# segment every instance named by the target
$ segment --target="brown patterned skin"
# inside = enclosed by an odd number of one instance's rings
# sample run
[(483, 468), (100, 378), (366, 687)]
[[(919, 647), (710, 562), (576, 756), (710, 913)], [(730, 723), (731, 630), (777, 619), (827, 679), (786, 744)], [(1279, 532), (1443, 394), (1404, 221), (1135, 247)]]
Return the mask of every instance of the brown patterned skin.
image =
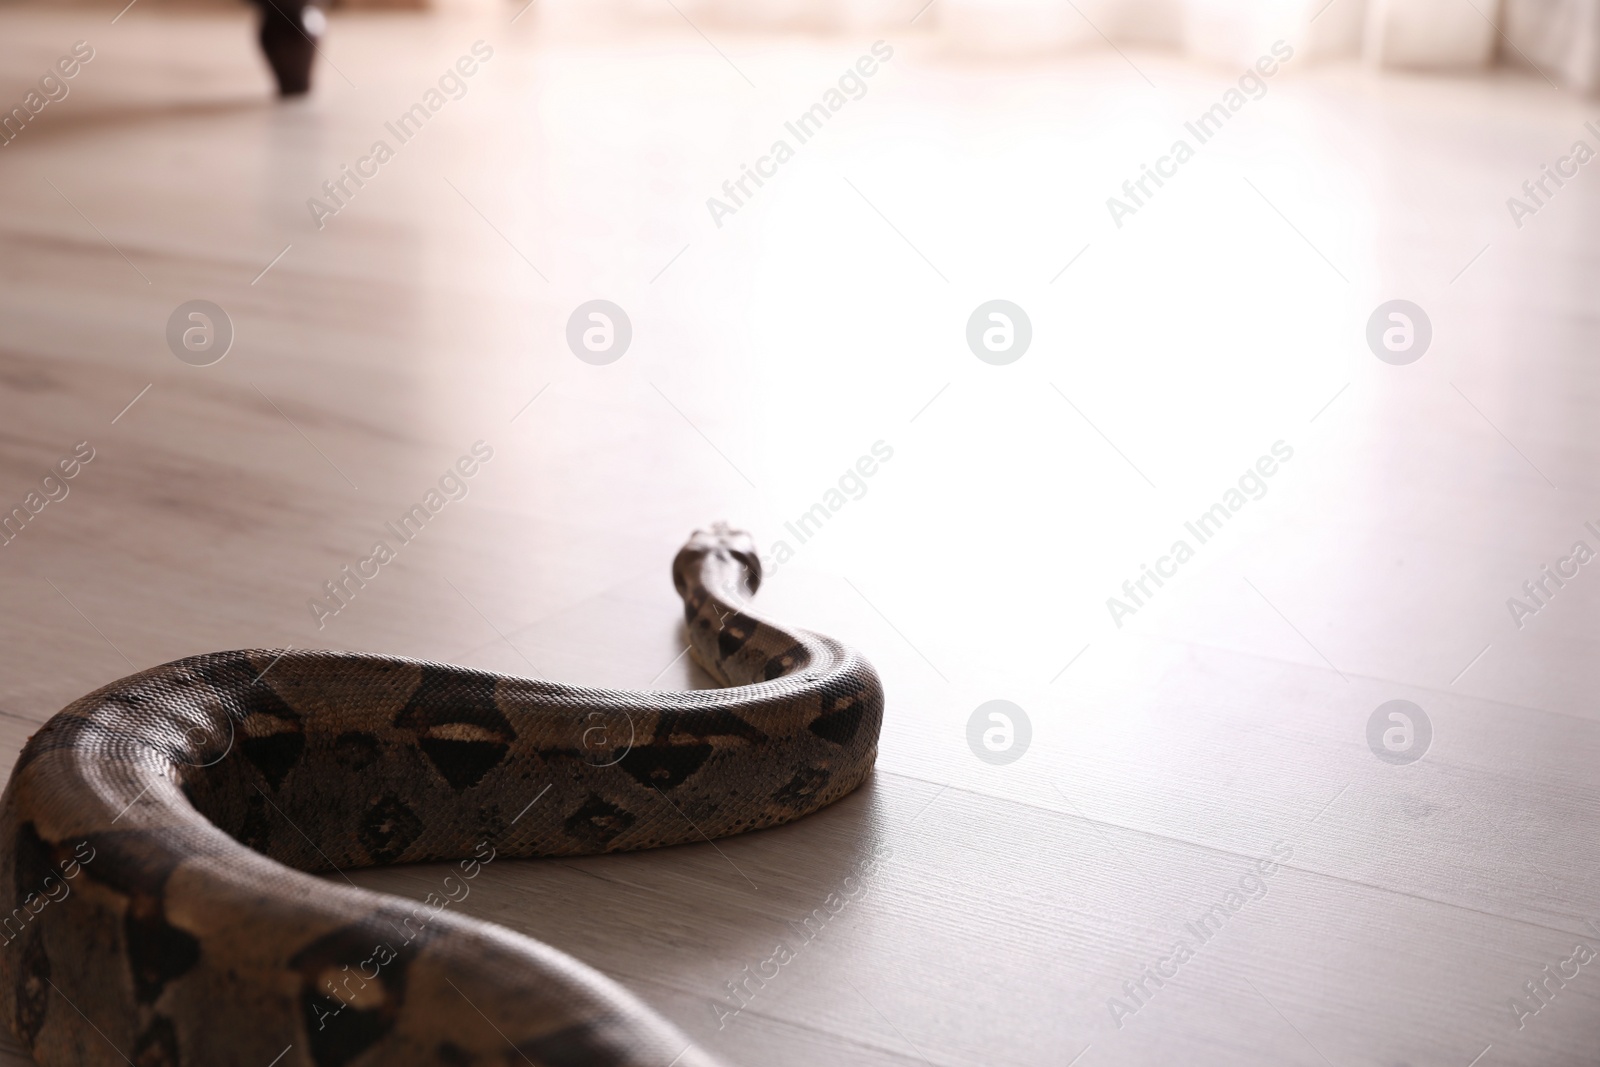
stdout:
[[(713, 1067), (714, 1059), (610, 980), (553, 948), (449, 909), (468, 881), (493, 859), (612, 852), (703, 840), (790, 821), (841, 798), (865, 779), (874, 761), (883, 705), (881, 682), (865, 659), (828, 638), (763, 622), (743, 610), (743, 591), (759, 584), (759, 563), (747, 536), (719, 527), (694, 535), (672, 567), (697, 660), (728, 689), (681, 692), (625, 692), (580, 688), (398, 658), (353, 653), (240, 651), (187, 658), (125, 678), (69, 705), (28, 741), (0, 805), (0, 1011), (43, 1067), (134, 1064), (138, 1067), (368, 1067), (401, 1065), (582, 1067)], [(457, 861), (437, 894), (421, 904), (303, 873), (418, 861)]]

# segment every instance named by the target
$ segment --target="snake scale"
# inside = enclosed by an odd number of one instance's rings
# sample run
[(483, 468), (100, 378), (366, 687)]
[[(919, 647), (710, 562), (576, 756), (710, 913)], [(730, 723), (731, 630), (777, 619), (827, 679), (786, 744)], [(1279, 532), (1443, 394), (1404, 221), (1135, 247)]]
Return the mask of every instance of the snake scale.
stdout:
[(682, 692), (630, 692), (577, 687), (395, 657), (332, 651), (235, 651), (195, 656), (141, 672), (82, 697), (48, 721), (24, 746), (0, 805), (0, 1009), (13, 1032), (44, 1067), (369, 1067), (397, 1065), (581, 1067), (711, 1067), (717, 1061), (614, 982), (548, 945), (451, 911), (438, 893), (419, 903), (336, 881), (345, 869), (386, 864), (450, 860), (447, 897), (497, 857), (563, 856), (639, 849), (709, 839), (788, 822), (841, 798), (865, 780), (875, 759), (884, 698), (878, 675), (863, 657), (829, 638), (755, 618), (744, 607), (762, 574), (750, 537), (720, 525), (694, 534), (672, 564), (696, 660), (725, 688)]

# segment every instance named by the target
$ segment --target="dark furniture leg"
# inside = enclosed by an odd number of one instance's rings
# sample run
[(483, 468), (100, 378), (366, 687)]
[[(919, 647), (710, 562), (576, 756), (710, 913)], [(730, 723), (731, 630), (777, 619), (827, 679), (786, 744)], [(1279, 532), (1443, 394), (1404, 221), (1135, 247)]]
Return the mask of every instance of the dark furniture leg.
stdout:
[(304, 0), (255, 0), (263, 15), (258, 40), (276, 79), (280, 95), (286, 97), (302, 95), (310, 90), (312, 68), (315, 57), (315, 42), (321, 35), (325, 22), (321, 10)]

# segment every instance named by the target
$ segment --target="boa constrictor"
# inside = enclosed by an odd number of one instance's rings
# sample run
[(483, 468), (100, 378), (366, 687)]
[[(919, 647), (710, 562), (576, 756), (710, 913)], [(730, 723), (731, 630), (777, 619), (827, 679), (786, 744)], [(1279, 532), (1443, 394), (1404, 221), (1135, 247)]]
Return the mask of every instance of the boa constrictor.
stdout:
[(709, 839), (790, 821), (843, 797), (867, 777), (875, 757), (884, 701), (880, 680), (866, 659), (829, 638), (754, 618), (742, 606), (761, 578), (751, 539), (720, 525), (692, 536), (672, 565), (696, 658), (725, 689), (679, 692), (628, 692), (576, 687), (400, 658), (325, 651), (239, 651), (196, 656), (132, 675), (75, 702), (46, 723), (24, 746), (0, 805), (0, 1011), (43, 1067), (369, 1067), (397, 1065), (583, 1067), (711, 1067), (715, 1060), (612, 981), (551, 947), (429, 902), (421, 904), (308, 874), (399, 862), (455, 861), (444, 886), (461, 885), (491, 859), (612, 852)]

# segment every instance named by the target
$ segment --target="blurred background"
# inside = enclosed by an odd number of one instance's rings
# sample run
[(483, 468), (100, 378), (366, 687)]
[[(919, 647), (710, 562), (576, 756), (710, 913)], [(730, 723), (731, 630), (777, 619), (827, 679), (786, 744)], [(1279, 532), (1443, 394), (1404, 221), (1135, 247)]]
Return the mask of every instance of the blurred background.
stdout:
[(1252, 62), (1267, 42), (1284, 39), (1305, 57), (1332, 60), (1358, 57), (1387, 67), (1467, 71), (1503, 62), (1529, 70), (1546, 69), (1565, 83), (1585, 90), (1594, 87), (1599, 14), (1582, 0), (1507, 0), (1495, 3), (1420, 0), (968, 0), (687, 0), (671, 6), (647, 0), (548, 0), (542, 11), (553, 20), (595, 21), (613, 25), (660, 23), (678, 15), (732, 28), (856, 32), (920, 25), (954, 53), (1014, 55), (1114, 46), (1159, 48), (1214, 62)]

